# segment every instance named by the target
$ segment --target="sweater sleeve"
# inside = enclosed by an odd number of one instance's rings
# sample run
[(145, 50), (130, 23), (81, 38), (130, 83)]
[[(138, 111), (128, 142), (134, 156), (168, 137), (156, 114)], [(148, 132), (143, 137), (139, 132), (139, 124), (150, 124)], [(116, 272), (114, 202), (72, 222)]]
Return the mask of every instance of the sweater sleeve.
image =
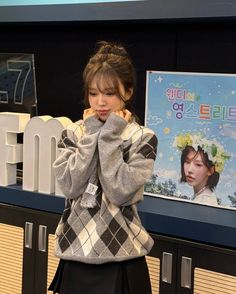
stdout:
[(143, 187), (151, 175), (156, 155), (157, 139), (153, 131), (146, 128), (139, 128), (140, 136), (131, 142), (131, 145), (129, 149), (129, 157), (127, 162), (124, 160), (122, 147), (123, 141), (121, 135), (128, 122), (114, 114), (111, 114), (103, 127), (99, 136), (98, 143), (100, 166), (99, 178), (104, 192), (110, 202), (117, 206), (128, 205), (135, 203), (141, 200), (143, 196)]
[(74, 199), (81, 195), (85, 190), (87, 186), (89, 177), (97, 164), (97, 162), (94, 158), (94, 154), (97, 147), (98, 134), (103, 123), (94, 117), (92, 116), (85, 120), (82, 127), (81, 121), (70, 126), (62, 132), (61, 138), (58, 144), (59, 155), (53, 164), (54, 173), (61, 190), (66, 197)]

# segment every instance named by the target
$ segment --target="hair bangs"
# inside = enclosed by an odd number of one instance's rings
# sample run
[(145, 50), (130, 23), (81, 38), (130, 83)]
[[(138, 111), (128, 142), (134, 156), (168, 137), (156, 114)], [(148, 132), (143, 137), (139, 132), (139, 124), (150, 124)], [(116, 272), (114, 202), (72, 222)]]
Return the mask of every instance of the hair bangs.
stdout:
[(100, 68), (93, 77), (93, 79), (91, 82), (91, 83), (94, 81), (98, 90), (102, 93), (106, 92), (108, 90), (112, 90), (116, 93), (119, 94), (119, 80), (116, 74), (112, 69), (108, 68)]

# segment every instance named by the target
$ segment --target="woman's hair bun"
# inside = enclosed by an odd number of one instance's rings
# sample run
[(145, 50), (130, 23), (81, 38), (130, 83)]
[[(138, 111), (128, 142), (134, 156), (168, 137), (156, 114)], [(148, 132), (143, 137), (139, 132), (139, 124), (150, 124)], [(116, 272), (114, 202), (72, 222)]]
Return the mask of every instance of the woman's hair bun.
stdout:
[(127, 51), (125, 49), (122, 45), (110, 42), (102, 41), (101, 41), (97, 43), (97, 53), (100, 54), (108, 55), (109, 54), (114, 54), (114, 55), (127, 57), (128, 55)]

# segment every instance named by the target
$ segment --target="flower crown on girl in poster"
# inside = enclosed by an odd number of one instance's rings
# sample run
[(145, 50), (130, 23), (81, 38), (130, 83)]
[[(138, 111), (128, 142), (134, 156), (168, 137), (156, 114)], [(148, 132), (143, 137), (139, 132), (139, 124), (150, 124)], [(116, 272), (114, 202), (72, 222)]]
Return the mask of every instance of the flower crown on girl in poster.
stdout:
[(145, 188), (145, 194), (187, 201), (200, 204), (228, 208), (236, 208), (236, 91), (236, 75), (228, 74), (193, 73), (175, 72), (147, 71), (145, 125), (154, 130), (158, 138), (158, 150), (153, 173)]

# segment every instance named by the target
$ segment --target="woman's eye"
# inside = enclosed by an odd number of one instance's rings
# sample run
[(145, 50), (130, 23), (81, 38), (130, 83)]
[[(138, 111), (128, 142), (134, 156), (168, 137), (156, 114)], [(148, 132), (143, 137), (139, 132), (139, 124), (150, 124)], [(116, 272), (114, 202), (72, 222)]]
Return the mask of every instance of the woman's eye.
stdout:
[(107, 92), (106, 95), (108, 96), (112, 96), (116, 94), (113, 92)]
[(89, 95), (92, 96), (96, 96), (96, 92), (89, 92)]
[(202, 167), (204, 165), (200, 164), (195, 164), (199, 167)]

